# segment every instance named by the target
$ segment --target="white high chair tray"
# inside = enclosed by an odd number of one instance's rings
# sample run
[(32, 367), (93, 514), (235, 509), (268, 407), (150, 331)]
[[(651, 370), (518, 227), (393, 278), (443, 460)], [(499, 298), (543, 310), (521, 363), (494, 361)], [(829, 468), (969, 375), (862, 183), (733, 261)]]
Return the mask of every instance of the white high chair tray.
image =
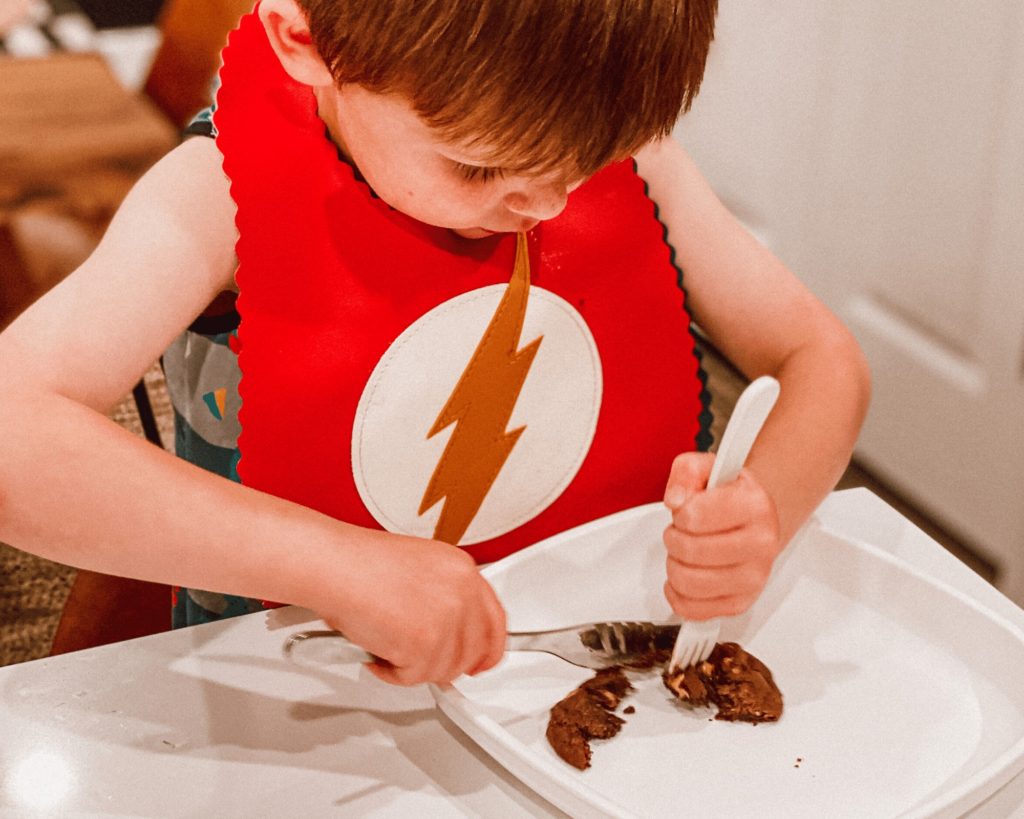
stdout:
[[(545, 654), (512, 652), (492, 671), (433, 692), (441, 709), (488, 753), (538, 793), (574, 816), (830, 817), (901, 816), (956, 816), (979, 804), (1024, 768), (1024, 633), (997, 614), (876, 547), (841, 537), (812, 520), (777, 563), (767, 589), (751, 612), (723, 623), (720, 640), (735, 640), (768, 664), (783, 694), (785, 709), (780, 722), (755, 725), (711, 720), (712, 710), (689, 710), (674, 701), (656, 673), (631, 674), (636, 689), (619, 707), (635, 706), (618, 737), (592, 743), (592, 767), (582, 773), (559, 759), (544, 738), (550, 708), (592, 673)], [(665, 558), (660, 536), (668, 518), (663, 505), (653, 504), (621, 512), (549, 539), (483, 570), (507, 608), (510, 630), (535, 630), (597, 620), (626, 619), (667, 620), (672, 615), (662, 595)]]

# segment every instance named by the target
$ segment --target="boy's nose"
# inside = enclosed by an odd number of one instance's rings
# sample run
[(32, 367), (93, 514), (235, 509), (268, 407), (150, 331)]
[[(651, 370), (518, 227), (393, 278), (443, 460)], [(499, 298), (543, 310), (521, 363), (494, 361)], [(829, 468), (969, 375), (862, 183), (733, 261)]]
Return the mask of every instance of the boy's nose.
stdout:
[(534, 180), (527, 181), (506, 193), (503, 203), (508, 210), (520, 216), (538, 220), (547, 220), (555, 217), (563, 210), (567, 202), (568, 191), (565, 184), (551, 181), (542, 182)]

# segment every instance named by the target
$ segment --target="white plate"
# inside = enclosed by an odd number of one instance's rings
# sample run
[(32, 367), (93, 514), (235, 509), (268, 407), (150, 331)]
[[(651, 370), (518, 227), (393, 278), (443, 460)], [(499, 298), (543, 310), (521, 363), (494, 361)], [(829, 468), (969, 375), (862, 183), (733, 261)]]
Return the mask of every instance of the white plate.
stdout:
[[(1024, 767), (1024, 633), (963, 595), (871, 545), (843, 539), (811, 522), (778, 562), (767, 590), (749, 613), (723, 623), (721, 639), (738, 641), (769, 665), (784, 696), (785, 710), (779, 723), (754, 725), (709, 720), (711, 712), (692, 712), (674, 703), (655, 674), (634, 675), (636, 690), (626, 702), (636, 708), (617, 738), (593, 742), (592, 767), (582, 773), (556, 757), (544, 737), (550, 707), (591, 674), (543, 653), (511, 653), (491, 672), (433, 691), (442, 710), (487, 752), (542, 796), (575, 816), (663, 816), (784, 817), (956, 816), (983, 801)], [(654, 503), (607, 517), (538, 544), (483, 570), (507, 608), (510, 630), (530, 630), (604, 619), (669, 619), (670, 611), (662, 596), (664, 507)]]

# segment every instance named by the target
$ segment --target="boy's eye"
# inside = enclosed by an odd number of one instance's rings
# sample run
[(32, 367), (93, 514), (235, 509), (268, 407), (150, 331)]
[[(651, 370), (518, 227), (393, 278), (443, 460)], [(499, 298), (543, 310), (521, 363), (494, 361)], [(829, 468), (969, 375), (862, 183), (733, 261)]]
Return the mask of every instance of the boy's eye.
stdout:
[(500, 168), (470, 165), (462, 163), (455, 162), (455, 169), (465, 180), (473, 182), (485, 182), (497, 178), (501, 178), (505, 172)]

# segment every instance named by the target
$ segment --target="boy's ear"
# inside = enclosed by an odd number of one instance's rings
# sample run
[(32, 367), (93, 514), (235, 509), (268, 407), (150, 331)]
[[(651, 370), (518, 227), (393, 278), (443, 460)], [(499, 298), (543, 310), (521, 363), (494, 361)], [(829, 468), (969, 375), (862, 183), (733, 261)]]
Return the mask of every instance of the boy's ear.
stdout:
[(296, 81), (309, 86), (320, 86), (333, 85), (333, 78), (328, 68), (321, 58), (313, 42), (305, 15), (294, 0), (261, 0), (258, 9), (258, 15), (265, 28), (270, 43), (285, 70)]

